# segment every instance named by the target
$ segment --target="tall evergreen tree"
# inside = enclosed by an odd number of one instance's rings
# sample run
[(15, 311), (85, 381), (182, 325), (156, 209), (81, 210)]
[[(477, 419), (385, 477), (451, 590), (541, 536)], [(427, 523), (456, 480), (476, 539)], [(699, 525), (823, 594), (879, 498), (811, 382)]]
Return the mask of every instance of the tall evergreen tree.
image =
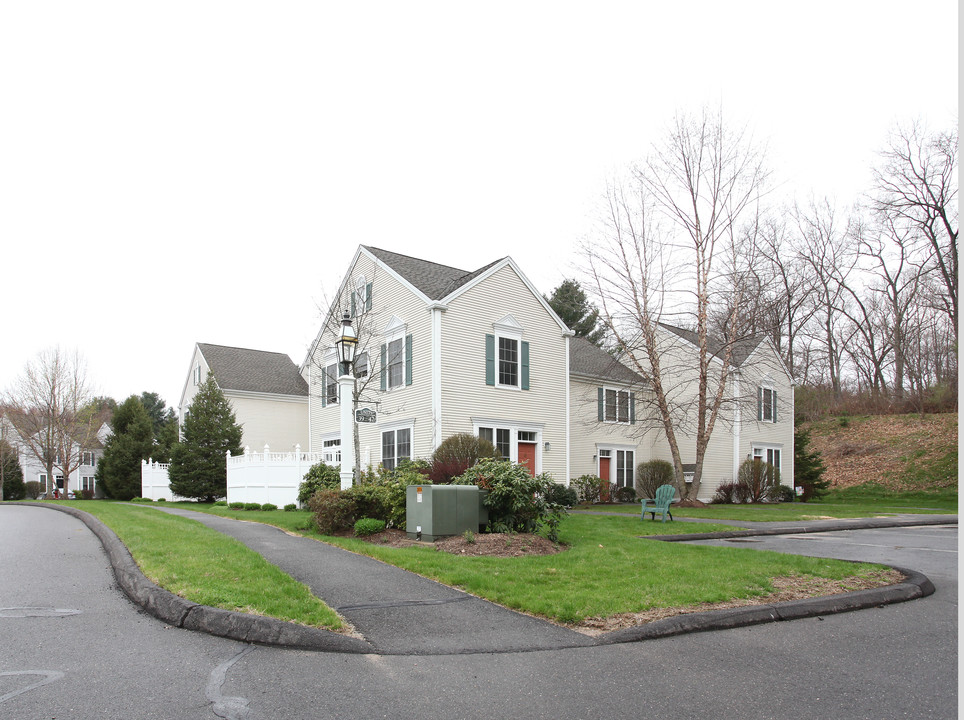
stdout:
[(812, 499), (818, 499), (826, 493), (830, 486), (830, 482), (823, 478), (823, 473), (825, 469), (820, 453), (809, 449), (810, 438), (809, 431), (800, 427), (794, 431), (794, 486), (802, 488), (801, 502), (806, 502)]
[(555, 288), (546, 300), (564, 323), (574, 332), (577, 337), (582, 337), (599, 347), (606, 333), (605, 327), (600, 325), (600, 320), (598, 311), (588, 300), (578, 281), (566, 278), (559, 286)]
[(17, 451), (5, 439), (0, 439), (0, 487), (2, 491), (0, 495), (0, 500), (23, 500), (26, 496), (26, 489)]
[(169, 474), (171, 491), (178, 495), (205, 501), (212, 501), (226, 496), (226, 453), (241, 454), (242, 430), (229, 403), (214, 380), (212, 375), (200, 386), (190, 406), (182, 428), (183, 439), (173, 449)]
[(150, 458), (153, 444), (153, 434), (151, 420), (147, 411), (137, 396), (133, 395), (116, 408), (112, 422), (113, 433), (105, 443), (104, 455), (99, 461), (95, 477), (98, 484), (105, 493), (114, 498), (126, 500), (141, 495), (141, 461)]
[(164, 463), (170, 463), (174, 446), (179, 442), (178, 419), (176, 414), (173, 409), (168, 408), (167, 415), (157, 431), (155, 429), (154, 443), (154, 447), (152, 451), (152, 458), (156, 461)]

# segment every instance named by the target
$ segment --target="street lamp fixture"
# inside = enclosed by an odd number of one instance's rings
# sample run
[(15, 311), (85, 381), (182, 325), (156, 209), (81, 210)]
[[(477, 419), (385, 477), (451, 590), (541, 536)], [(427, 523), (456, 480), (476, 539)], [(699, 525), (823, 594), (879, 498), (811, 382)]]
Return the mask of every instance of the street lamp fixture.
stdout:
[(355, 358), (358, 341), (357, 336), (353, 327), (349, 312), (345, 311), (342, 321), (342, 330), (341, 335), (335, 343), (340, 361), (343, 365), (346, 374), (351, 374)]

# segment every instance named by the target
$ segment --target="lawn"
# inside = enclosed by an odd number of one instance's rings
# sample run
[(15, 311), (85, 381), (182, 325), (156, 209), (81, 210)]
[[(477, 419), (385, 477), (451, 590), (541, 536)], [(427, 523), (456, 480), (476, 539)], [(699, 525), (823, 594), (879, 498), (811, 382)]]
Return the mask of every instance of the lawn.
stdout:
[(238, 541), (192, 520), (160, 512), (149, 506), (135, 506), (102, 501), (56, 501), (93, 514), (113, 530), (128, 548), (144, 574), (156, 584), (184, 598), (204, 605), (277, 618), (311, 626), (336, 630), (344, 626), (340, 617), (323, 602), (314, 596), (306, 585), (298, 582)]
[[(770, 522), (890, 516), (904, 513), (925, 514), (957, 514), (957, 492), (929, 493), (888, 493), (881, 488), (873, 489), (855, 487), (833, 492), (820, 501), (805, 503), (784, 503), (740, 505), (709, 505), (704, 508), (672, 508), (673, 518), (691, 518), (739, 521)], [(577, 510), (595, 513), (617, 513), (639, 517), (639, 504), (597, 504), (590, 506), (577, 506)]]
[[(723, 548), (647, 542), (638, 536), (736, 529), (739, 524), (641, 522), (637, 516), (572, 515), (562, 524), (560, 540), (571, 548), (554, 556), (513, 558), (459, 557), (426, 548), (392, 548), (373, 545), (353, 538), (327, 538), (323, 540), (406, 569), (504, 605), (561, 622), (577, 622), (587, 617), (605, 617), (613, 614), (758, 596), (771, 592), (774, 577), (811, 576), (836, 579), (866, 572), (867, 566), (757, 551), (749, 548)], [(311, 517), (305, 512), (247, 512), (220, 506), (195, 506), (187, 502), (183, 507), (241, 519), (263, 522), (318, 538), (315, 529), (304, 530)], [(736, 508), (743, 511), (760, 510), (761, 506)]]

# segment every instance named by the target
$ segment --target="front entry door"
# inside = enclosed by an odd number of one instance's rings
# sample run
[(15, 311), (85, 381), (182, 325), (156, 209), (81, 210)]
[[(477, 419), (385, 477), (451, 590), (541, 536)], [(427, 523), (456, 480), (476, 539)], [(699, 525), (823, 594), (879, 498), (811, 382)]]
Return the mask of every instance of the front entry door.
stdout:
[(526, 466), (529, 471), (530, 475), (535, 475), (536, 463), (536, 443), (518, 442), (518, 462)]

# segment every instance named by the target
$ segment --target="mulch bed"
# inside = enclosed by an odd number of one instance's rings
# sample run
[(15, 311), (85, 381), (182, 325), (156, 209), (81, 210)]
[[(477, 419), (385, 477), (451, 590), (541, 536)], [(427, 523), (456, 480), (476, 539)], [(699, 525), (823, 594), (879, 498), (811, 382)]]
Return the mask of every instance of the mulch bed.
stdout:
[(396, 547), (433, 544), (437, 550), (457, 555), (501, 557), (517, 557), (555, 554), (565, 548), (558, 543), (554, 543), (539, 535), (520, 533), (476, 533), (471, 536), (471, 541), (462, 535), (453, 536), (437, 540), (433, 543), (425, 543), (408, 538), (407, 532), (396, 529), (388, 529), (381, 532), (361, 539), (374, 544)]

